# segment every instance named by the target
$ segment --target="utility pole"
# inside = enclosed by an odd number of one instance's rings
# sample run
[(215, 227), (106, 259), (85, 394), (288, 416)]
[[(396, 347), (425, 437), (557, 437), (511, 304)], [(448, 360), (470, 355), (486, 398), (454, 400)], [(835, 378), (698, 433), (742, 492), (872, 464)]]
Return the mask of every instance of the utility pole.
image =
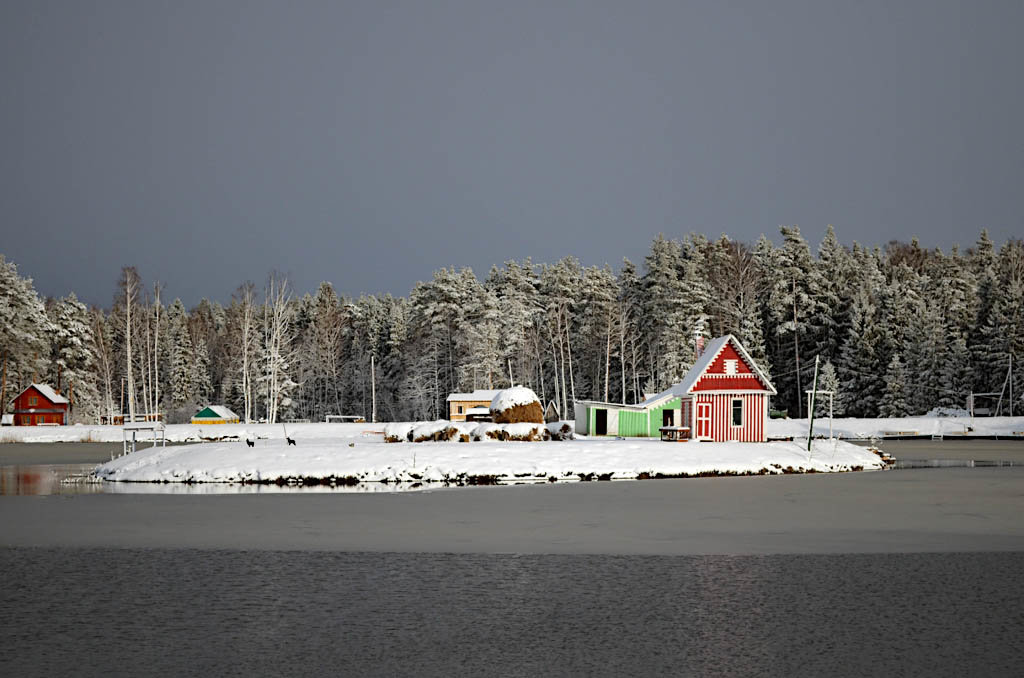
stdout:
[(809, 408), (809, 428), (807, 449), (810, 454), (811, 451), (811, 446), (813, 435), (814, 415), (816, 391), (818, 375), (818, 367), (820, 356), (815, 356), (815, 368)]
[(375, 383), (375, 358), (371, 353), (371, 422), (376, 424), (376, 406)]

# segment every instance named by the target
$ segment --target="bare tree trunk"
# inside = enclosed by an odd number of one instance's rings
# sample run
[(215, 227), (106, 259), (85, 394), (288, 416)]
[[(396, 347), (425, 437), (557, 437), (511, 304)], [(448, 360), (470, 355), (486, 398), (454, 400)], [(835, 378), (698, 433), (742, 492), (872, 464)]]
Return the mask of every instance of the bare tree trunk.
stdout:
[(5, 411), (7, 406), (6, 399), (7, 364), (8, 358), (6, 350), (3, 357), (2, 378), (0, 381), (0, 413)]
[(796, 280), (794, 277), (793, 282), (793, 303), (794, 325), (794, 347), (796, 367), (796, 376), (797, 390), (796, 399), (798, 407), (798, 418), (802, 418), (802, 396), (800, 366), (800, 360), (798, 340), (799, 331), (796, 286)]
[(144, 315), (145, 336), (144, 349), (141, 353), (140, 358), (142, 362), (140, 371), (143, 383), (142, 389), (143, 397), (143, 405), (144, 413), (147, 414), (152, 411), (150, 400), (150, 390), (152, 378), (151, 371), (150, 346), (151, 332), (150, 321), (148, 311)]
[(159, 283), (155, 283), (155, 306), (156, 318), (154, 338), (153, 373), (153, 399), (156, 411), (159, 412), (160, 407), (159, 392), (159, 340), (160, 318), (160, 288)]
[(375, 358), (371, 353), (371, 413), (372, 411), (371, 419), (371, 423), (376, 423), (377, 419), (376, 402), (375, 370)]
[[(569, 332), (569, 320), (566, 313), (565, 326), (565, 336), (566, 350), (568, 358), (569, 375), (570, 379), (571, 394), (570, 402), (575, 403), (575, 389), (573, 363), (571, 349), (571, 344)], [(564, 418), (568, 418), (568, 410), (564, 416)]]
[(554, 382), (554, 390), (555, 402), (560, 405), (562, 402), (558, 376), (559, 372), (559, 367), (558, 352), (554, 337), (549, 328), (549, 334), (552, 351), (552, 355)]
[(612, 329), (612, 316), (609, 312), (606, 317), (607, 321), (606, 344), (605, 372), (604, 387), (604, 402), (609, 402), (610, 363), (610, 356)]
[(622, 404), (625, 405), (627, 396), (626, 369), (626, 335), (627, 319), (624, 313), (620, 311), (620, 326), (619, 330), (620, 350), (621, 381), (622, 383)]
[(135, 406), (135, 387), (132, 363), (132, 344), (131, 340), (132, 330), (131, 313), (132, 299), (135, 293), (136, 282), (130, 272), (126, 277), (126, 288), (125, 292), (126, 304), (126, 355), (128, 399), (129, 413), (131, 421), (135, 420), (136, 407)]

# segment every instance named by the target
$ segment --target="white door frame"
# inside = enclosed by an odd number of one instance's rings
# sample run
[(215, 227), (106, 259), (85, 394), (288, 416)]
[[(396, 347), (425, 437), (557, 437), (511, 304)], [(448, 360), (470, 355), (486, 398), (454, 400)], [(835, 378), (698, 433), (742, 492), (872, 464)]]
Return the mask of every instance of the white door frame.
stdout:
[[(695, 438), (707, 440), (711, 439), (711, 410), (712, 404), (709, 402), (696, 402), (696, 433)], [(706, 424), (703, 436), (701, 424)]]

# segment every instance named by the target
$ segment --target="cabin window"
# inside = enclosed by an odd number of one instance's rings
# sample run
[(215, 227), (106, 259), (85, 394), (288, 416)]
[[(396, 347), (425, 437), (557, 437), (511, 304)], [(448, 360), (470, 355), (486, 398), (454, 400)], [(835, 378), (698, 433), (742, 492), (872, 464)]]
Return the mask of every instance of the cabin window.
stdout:
[(736, 375), (737, 371), (738, 361), (735, 359), (726, 359), (724, 363), (725, 374), (730, 375)]
[(463, 405), (462, 407), (461, 405), (457, 407), (457, 413), (459, 414), (463, 414)]
[(38, 397), (36, 396), (29, 396), (29, 406), (36, 406), (38, 402)]
[(732, 399), (732, 426), (743, 426), (743, 399)]

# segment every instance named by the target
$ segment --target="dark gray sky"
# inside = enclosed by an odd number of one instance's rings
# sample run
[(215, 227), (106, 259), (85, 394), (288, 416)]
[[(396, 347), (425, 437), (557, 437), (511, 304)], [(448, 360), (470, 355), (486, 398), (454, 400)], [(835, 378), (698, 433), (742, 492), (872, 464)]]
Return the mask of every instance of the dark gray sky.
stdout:
[(776, 239), (779, 225), (799, 224), (815, 246), (830, 222), (844, 242), (879, 243), (918, 235), (926, 245), (970, 244), (984, 225), (998, 242), (1024, 235), (1023, 2), (835, 2), (782, 0), (742, 2), (386, 1), (82, 1), (6, 0), (0, 4), (0, 250), (48, 296), (75, 291), (86, 301), (109, 305), (121, 265), (131, 264), (190, 305), (203, 296), (224, 300), (246, 278), (261, 285), (272, 268), (288, 272), (300, 292), (328, 279), (341, 291), (404, 294), (442, 265), (471, 266), (482, 278), (493, 263), (528, 256), (548, 262), (572, 253), (588, 265), (642, 260), (654, 235), (695, 231), (753, 241), (763, 232)]

